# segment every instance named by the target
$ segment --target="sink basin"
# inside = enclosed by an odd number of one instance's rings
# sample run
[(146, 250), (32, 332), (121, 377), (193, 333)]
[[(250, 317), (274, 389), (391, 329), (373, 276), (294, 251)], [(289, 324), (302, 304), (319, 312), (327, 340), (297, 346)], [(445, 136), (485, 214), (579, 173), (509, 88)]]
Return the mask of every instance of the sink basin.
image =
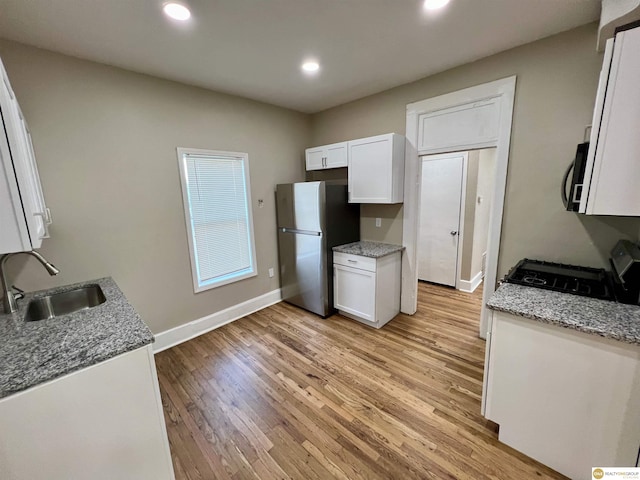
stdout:
[(34, 299), (29, 303), (25, 317), (25, 321), (38, 321), (53, 318), (57, 316), (68, 314), (91, 308), (106, 302), (106, 298), (102, 290), (99, 285), (87, 285), (87, 286), (68, 291), (50, 295)]

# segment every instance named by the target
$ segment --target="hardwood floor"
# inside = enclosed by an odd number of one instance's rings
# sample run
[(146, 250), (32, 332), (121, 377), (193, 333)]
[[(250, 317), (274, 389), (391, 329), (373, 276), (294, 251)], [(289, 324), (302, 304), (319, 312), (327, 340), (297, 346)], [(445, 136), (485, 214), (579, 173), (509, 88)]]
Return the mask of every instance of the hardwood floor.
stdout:
[(477, 338), (482, 289), (470, 294), (443, 287), (420, 283), (418, 313), (413, 316), (400, 315), (379, 331), (337, 315), (325, 320), (282, 302), (156, 355), (160, 383), (176, 479), (474, 479), (566, 478), (497, 441), (497, 426), (482, 417), (480, 410), (485, 342)]

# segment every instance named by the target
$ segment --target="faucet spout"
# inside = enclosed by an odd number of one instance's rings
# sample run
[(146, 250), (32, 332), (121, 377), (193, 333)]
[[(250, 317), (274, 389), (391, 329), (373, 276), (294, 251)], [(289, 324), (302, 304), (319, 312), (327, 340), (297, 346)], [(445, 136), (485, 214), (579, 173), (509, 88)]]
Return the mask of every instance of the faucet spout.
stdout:
[(14, 313), (17, 309), (17, 303), (10, 284), (7, 280), (5, 272), (5, 266), (8, 259), (13, 256), (21, 253), (28, 254), (36, 258), (40, 262), (50, 275), (56, 275), (60, 272), (54, 265), (49, 262), (39, 253), (35, 251), (28, 251), (24, 252), (17, 252), (5, 254), (0, 257), (0, 282), (4, 296), (3, 299), (4, 313)]
[(40, 262), (51, 276), (54, 276), (60, 273), (60, 272), (54, 265), (49, 262), (39, 253), (35, 251), (31, 251), (27, 252), (23, 252), (34, 256)]

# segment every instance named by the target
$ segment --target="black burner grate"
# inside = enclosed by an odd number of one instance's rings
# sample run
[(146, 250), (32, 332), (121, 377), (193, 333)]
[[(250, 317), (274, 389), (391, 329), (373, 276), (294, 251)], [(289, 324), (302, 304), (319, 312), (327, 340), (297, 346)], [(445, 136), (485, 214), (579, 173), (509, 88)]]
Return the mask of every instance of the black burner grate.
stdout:
[(615, 299), (608, 274), (604, 269), (600, 269), (561, 264), (536, 260), (523, 259), (513, 268), (505, 278), (506, 282), (589, 297), (614, 301)]

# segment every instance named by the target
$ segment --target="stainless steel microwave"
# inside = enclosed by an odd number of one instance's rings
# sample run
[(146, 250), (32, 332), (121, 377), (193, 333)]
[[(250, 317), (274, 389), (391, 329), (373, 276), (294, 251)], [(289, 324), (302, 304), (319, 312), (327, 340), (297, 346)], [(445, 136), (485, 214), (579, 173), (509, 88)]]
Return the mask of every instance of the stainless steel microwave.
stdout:
[[(584, 184), (588, 150), (589, 148), (589, 142), (578, 144), (575, 158), (566, 171), (562, 183), (562, 200), (567, 211), (578, 212)], [(567, 191), (567, 183), (570, 176), (571, 178), (571, 183)]]

